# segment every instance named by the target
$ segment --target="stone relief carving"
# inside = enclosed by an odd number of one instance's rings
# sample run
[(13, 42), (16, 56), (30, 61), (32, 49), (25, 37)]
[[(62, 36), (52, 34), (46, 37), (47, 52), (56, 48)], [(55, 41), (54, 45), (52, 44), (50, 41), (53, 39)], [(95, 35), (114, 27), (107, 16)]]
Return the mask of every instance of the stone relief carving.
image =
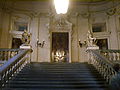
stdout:
[(113, 8), (109, 10), (105, 13), (110, 16), (111, 16), (115, 14), (116, 12), (116, 8)]
[(71, 23), (64, 17), (52, 17), (51, 16), (50, 21), (47, 25), (46, 23), (46, 27), (48, 28), (48, 33), (49, 35), (47, 36), (50, 36), (50, 33), (55, 31), (56, 32), (70, 32), (72, 36), (72, 23)]
[(53, 30), (52, 29), (56, 30), (60, 30), (67, 31), (72, 29), (72, 23), (69, 22), (66, 18), (67, 17), (61, 16), (56, 16), (53, 18), (51, 18), (50, 22), (48, 28), (49, 26), (49, 29)]
[(65, 18), (62, 18), (58, 19), (55, 23), (55, 28), (58, 30), (71, 30), (72, 24), (68, 22)]
[(48, 37), (50, 40), (50, 29), (49, 31), (50, 27), (50, 24), (48, 23), (47, 22), (46, 27), (48, 30), (47, 31)]
[(80, 14), (83, 18), (90, 18), (91, 14), (88, 12)]

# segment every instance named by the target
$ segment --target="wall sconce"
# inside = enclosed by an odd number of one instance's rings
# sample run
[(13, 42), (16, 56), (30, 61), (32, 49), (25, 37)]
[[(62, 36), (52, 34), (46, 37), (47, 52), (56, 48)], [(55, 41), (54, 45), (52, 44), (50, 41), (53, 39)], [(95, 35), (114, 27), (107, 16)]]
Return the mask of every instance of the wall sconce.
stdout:
[(45, 43), (44, 39), (41, 43), (37, 38), (37, 46), (41, 47), (42, 49)]
[(81, 42), (79, 39), (79, 46), (81, 47), (86, 46), (87, 43), (85, 42), (87, 41)]

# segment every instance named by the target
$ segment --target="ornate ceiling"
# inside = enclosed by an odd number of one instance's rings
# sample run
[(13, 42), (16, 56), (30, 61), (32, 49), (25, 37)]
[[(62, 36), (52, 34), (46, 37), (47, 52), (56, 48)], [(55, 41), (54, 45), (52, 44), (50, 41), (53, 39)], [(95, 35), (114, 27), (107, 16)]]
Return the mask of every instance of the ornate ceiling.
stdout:
[[(114, 1), (112, 0), (71, 0), (69, 1), (74, 1), (87, 2), (97, 2), (110, 1)], [(53, 1), (51, 0), (0, 0), (1, 1)], [(116, 1), (118, 0), (114, 0)]]
[(93, 3), (94, 2), (95, 3), (108, 1), (113, 1), (111, 0), (70, 0), (73, 1), (84, 2), (89, 3)]
[[(19, 11), (29, 11), (44, 12), (49, 12), (51, 10), (55, 11), (53, 5), (53, 3), (50, 3), (54, 0), (0, 0), (0, 8), (5, 8), (14, 10)], [(107, 11), (113, 9), (113, 11), (116, 7), (120, 6), (120, 0), (70, 0), (70, 4), (69, 11), (81, 13), (85, 13), (89, 11), (95, 13), (93, 12), (100, 12)], [(31, 1), (32, 2), (27, 2), (27, 1)], [(38, 2), (35, 1), (40, 1)], [(88, 9), (89, 7), (89, 10)]]

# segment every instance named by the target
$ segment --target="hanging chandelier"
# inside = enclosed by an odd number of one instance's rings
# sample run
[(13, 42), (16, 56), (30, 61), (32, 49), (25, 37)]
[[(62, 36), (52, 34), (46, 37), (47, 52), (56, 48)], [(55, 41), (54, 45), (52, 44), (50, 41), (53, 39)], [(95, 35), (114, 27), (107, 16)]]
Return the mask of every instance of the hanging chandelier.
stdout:
[(69, 0), (54, 0), (54, 3), (57, 14), (66, 14), (68, 9), (69, 4)]

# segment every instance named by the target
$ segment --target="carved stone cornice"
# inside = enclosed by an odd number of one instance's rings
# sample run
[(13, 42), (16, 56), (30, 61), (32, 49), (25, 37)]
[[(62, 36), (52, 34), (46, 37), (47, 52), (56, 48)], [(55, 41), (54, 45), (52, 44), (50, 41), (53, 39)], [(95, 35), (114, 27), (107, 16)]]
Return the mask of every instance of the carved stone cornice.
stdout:
[(68, 11), (67, 17), (70, 18), (74, 18), (80, 15), (80, 13), (76, 12), (71, 12), (73, 11), (69, 12)]
[(22, 38), (23, 31), (22, 33), (22, 31), (18, 31), (12, 30), (8, 32), (13, 36), (11, 37), (18, 38)]
[(47, 17), (52, 18), (56, 15), (54, 13), (50, 12), (42, 13), (41, 11), (40, 16), (41, 17)]
[(39, 17), (40, 16), (40, 12), (32, 12), (28, 14), (32, 17)]
[(81, 13), (79, 12), (71, 12), (67, 14), (68, 18), (72, 18), (81, 17), (86, 19), (90, 18), (92, 13), (88, 12)]
[(11, 14), (13, 12), (12, 8), (11, 8), (3, 7), (5, 8), (0, 8), (0, 11), (6, 13)]

